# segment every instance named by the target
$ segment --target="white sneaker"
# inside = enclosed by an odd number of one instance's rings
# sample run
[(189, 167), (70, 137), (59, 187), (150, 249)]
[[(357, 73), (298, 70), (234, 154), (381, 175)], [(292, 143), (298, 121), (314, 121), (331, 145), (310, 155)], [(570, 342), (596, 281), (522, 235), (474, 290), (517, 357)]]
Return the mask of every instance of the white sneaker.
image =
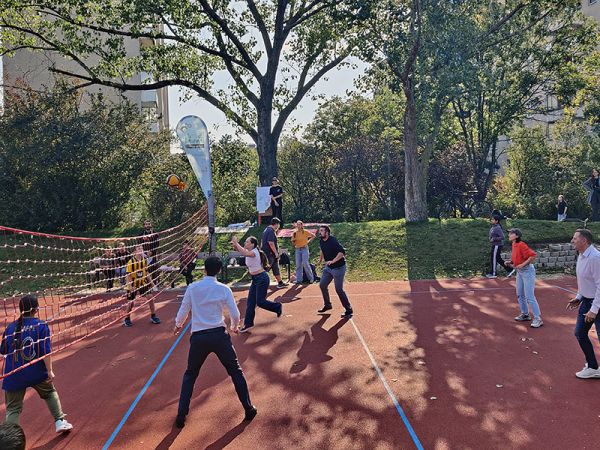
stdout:
[(595, 369), (589, 368), (586, 363), (586, 366), (579, 372), (575, 374), (577, 378), (584, 379), (596, 378), (600, 378), (600, 369)]
[(533, 328), (538, 328), (542, 326), (543, 324), (543, 322), (541, 318), (534, 318), (530, 326)]
[(73, 425), (69, 423), (66, 419), (60, 419), (55, 422), (56, 432), (57, 433), (61, 433), (70, 431), (73, 427)]
[(486, 274), (486, 278), (491, 279), (496, 279), (497, 277), (496, 275), (492, 274)]

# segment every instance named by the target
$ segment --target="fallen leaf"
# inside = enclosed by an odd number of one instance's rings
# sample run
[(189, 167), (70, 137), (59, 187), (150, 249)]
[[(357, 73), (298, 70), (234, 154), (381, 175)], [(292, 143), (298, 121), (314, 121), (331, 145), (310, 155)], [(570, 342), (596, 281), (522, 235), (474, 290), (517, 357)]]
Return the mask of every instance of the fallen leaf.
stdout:
[(502, 388), (505, 387), (501, 384), (496, 384), (496, 387), (498, 388)]
[(431, 399), (429, 400), (437, 400), (437, 397), (433, 396), (429, 398)]

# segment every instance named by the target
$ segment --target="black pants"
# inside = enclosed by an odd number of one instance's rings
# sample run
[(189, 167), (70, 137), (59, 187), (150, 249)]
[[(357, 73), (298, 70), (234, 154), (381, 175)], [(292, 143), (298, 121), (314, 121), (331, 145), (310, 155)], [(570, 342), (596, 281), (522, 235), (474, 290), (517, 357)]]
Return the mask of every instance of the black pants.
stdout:
[(232, 344), (230, 335), (226, 332), (224, 327), (220, 327), (212, 329), (194, 332), (190, 339), (190, 348), (188, 358), (188, 365), (183, 377), (178, 411), (178, 415), (183, 417), (188, 414), (190, 402), (195, 382), (198, 376), (200, 369), (207, 357), (211, 353), (215, 353), (231, 378), (240, 401), (246, 411), (252, 408), (247, 385), (243, 372), (239, 364), (235, 350)]
[(273, 203), (271, 204), (272, 212), (272, 217), (276, 217), (280, 219), (282, 228), (283, 226), (282, 208), (282, 204), (280, 201), (279, 205), (274, 205)]
[(507, 266), (504, 260), (502, 259), (501, 254), (503, 246), (501, 245), (492, 245), (490, 257), (491, 263), (491, 269), (489, 273), (495, 276), (496, 275), (496, 268), (498, 264), (502, 266), (509, 273), (511, 269)]
[(193, 277), (192, 273), (195, 268), (196, 264), (196, 263), (192, 262), (190, 263), (189, 263), (181, 269), (181, 274), (185, 276), (186, 281), (186, 285), (190, 285), (193, 281)]
[(594, 222), (596, 222), (600, 221), (600, 198), (596, 196), (595, 199), (593, 196), (591, 205), (592, 211), (592, 219), (590, 219)]
[(111, 269), (109, 269), (104, 268), (103, 271), (107, 284), (107, 289), (112, 289), (114, 284), (115, 273), (115, 269), (109, 268)]

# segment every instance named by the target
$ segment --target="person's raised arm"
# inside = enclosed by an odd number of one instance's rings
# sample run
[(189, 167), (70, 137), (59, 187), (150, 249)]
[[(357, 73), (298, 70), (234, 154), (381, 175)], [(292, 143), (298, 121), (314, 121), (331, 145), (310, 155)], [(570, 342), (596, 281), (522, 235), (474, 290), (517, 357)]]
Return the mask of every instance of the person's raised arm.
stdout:
[(237, 240), (237, 237), (234, 236), (231, 241), (233, 248), (244, 256), (249, 257), (255, 257), (255, 253), (252, 251), (248, 250), (241, 246)]

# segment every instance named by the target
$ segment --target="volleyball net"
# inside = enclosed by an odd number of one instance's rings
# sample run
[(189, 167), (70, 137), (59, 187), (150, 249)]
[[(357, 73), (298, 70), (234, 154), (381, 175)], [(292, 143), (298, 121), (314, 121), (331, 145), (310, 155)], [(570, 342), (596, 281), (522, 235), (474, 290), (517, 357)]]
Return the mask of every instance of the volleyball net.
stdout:
[[(13, 358), (15, 369), (7, 373), (0, 372), (1, 379), (38, 361), (47, 356), (46, 350), (51, 347), (50, 355), (56, 353), (100, 331), (124, 318), (127, 314), (127, 294), (133, 287), (135, 275), (127, 273), (127, 265), (137, 251), (146, 259), (145, 294), (137, 298), (132, 312), (144, 307), (152, 300), (156, 299), (180, 277), (181, 269), (195, 260), (196, 255), (208, 241), (208, 217), (206, 205), (183, 223), (165, 230), (133, 237), (109, 238), (90, 238), (54, 235), (0, 226), (0, 326), (3, 332), (2, 343), (3, 363), (9, 358)], [(21, 315), (19, 301), (28, 294), (37, 297), (39, 306), (37, 317), (48, 325), (50, 332), (49, 338), (42, 332), (37, 340), (21, 339), (23, 331), (9, 326), (17, 321)], [(12, 345), (16, 341), (20, 342), (18, 346)]]

